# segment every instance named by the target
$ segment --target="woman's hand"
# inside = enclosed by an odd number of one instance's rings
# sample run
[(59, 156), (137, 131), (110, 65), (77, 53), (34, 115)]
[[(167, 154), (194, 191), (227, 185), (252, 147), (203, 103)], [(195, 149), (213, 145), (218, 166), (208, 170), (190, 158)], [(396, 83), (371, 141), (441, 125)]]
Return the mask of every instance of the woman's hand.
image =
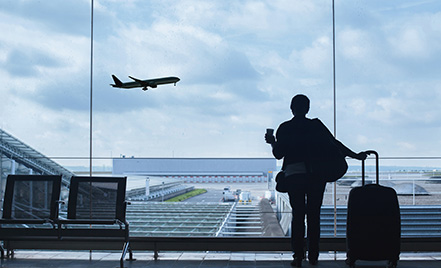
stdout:
[(365, 160), (367, 157), (367, 153), (365, 152), (359, 152), (358, 155), (357, 153), (355, 158), (359, 160)]
[(269, 133), (265, 134), (265, 139), (266, 143), (270, 144), (274, 144), (276, 142), (275, 139), (274, 135), (268, 134)]

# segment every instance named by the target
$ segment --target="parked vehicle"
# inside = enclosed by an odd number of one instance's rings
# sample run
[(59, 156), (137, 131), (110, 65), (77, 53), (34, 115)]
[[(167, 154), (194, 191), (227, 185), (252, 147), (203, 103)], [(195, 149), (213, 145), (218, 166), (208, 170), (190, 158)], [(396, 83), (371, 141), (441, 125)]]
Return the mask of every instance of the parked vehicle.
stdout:
[(229, 186), (228, 186), (224, 188), (223, 193), (223, 199), (222, 197), (223, 202), (235, 201), (236, 199), (236, 197), (233, 191), (231, 191)]
[(242, 191), (239, 196), (239, 203), (246, 204), (250, 204), (251, 202), (251, 193), (248, 191)]

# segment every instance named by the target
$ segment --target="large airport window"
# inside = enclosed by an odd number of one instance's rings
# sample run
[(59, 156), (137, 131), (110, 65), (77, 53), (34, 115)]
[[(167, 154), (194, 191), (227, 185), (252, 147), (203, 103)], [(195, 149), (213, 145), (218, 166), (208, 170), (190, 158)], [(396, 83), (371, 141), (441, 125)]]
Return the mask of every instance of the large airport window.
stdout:
[[(70, 177), (74, 175), (87, 176), (127, 176), (127, 215), (132, 236), (284, 236), (289, 234), (291, 212), (287, 195), (274, 191), (274, 179), (283, 162), (275, 159), (264, 137), (267, 128), (276, 129), (283, 122), (291, 119), (290, 101), (295, 94), (306, 94), (311, 102), (308, 117), (320, 119), (335, 137), (354, 151), (376, 150), (380, 157), (380, 183), (396, 190), (402, 210), (403, 228), (408, 236), (431, 236), (440, 232), (441, 157), (439, 153), (441, 130), (439, 126), (441, 94), (440, 62), (441, 52), (441, 19), (438, 1), (324, 1), (80, 1), (3, 1), (0, 5), (0, 97), (0, 188), (3, 194), (8, 174), (63, 174), (61, 198), (66, 204), (61, 206), (60, 216), (66, 216)], [(345, 212), (349, 191), (361, 184), (361, 161), (348, 158), (349, 170), (343, 178), (326, 186), (322, 212), (322, 236), (345, 236)], [(372, 184), (375, 173), (373, 157), (366, 161), (366, 182)], [(45, 192), (25, 184), (21, 188), (30, 195)], [(106, 196), (109, 190), (98, 185), (97, 192)], [(274, 224), (276, 218), (276, 231), (268, 232), (267, 224)], [(415, 219), (427, 223), (415, 225)]]

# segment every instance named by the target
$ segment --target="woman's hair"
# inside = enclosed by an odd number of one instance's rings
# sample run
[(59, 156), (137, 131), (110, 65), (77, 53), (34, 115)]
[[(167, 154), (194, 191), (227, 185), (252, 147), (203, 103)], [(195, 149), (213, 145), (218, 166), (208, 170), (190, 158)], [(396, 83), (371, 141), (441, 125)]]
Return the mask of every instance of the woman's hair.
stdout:
[(307, 96), (300, 94), (298, 94), (292, 98), (291, 105), (291, 109), (294, 115), (305, 115), (308, 113), (310, 106), (310, 101)]

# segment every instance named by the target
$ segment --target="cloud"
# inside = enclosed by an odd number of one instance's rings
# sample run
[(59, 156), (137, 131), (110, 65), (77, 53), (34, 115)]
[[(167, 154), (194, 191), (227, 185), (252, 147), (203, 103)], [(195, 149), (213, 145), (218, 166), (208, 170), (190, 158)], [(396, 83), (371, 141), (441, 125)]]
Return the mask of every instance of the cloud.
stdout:
[(359, 29), (347, 29), (339, 32), (339, 52), (346, 58), (353, 60), (359, 60), (370, 59), (374, 56), (374, 52), (370, 42), (369, 41), (371, 38), (367, 32)]
[[(190, 83), (200, 83), (217, 84), (232, 80), (254, 79), (258, 76), (246, 56), (241, 52), (226, 45), (220, 36), (206, 31), (198, 27), (188, 25), (178, 26), (165, 22), (154, 23), (151, 28), (140, 28), (135, 25), (124, 26), (117, 31), (118, 36), (111, 38), (110, 42), (117, 42), (117, 49), (124, 47), (122, 53), (115, 52), (116, 58), (109, 57), (114, 61), (113, 65), (118, 68), (124, 67), (127, 72), (144, 73), (143, 75), (165, 75), (170, 72), (180, 74)], [(106, 49), (107, 53), (111, 54), (113, 52)]]
[(87, 73), (88, 68), (87, 55), (87, 42), (85, 38), (56, 32), (46, 31), (40, 28), (38, 24), (34, 25), (29, 20), (22, 20), (20, 24), (8, 26), (4, 23), (0, 23), (0, 28), (4, 29), (9, 27), (10, 31), (0, 37), (0, 42), (4, 48), (4, 60), (0, 60), (0, 67), (8, 76), (4, 75), (3, 80), (6, 89), (16, 96), (34, 101), (44, 106), (55, 110), (75, 108), (76, 109), (84, 109), (87, 105), (87, 97), (88, 82)]
[[(264, 129), (269, 126), (276, 127), (281, 122), (290, 118), (289, 101), (297, 93), (307, 94), (311, 99), (311, 116), (320, 118), (329, 126), (333, 126), (332, 34), (330, 1), (139, 1), (95, 1), (93, 92), (93, 107), (96, 154), (118, 154), (153, 156), (190, 156), (270, 156), (270, 151), (262, 139)], [(383, 149), (382, 155), (419, 151), (436, 152), (429, 144), (439, 144), (441, 113), (437, 107), (441, 100), (441, 66), (440, 13), (434, 10), (438, 2), (427, 2), (412, 9), (400, 4), (355, 1), (337, 5), (336, 75), (337, 97), (337, 133), (350, 145)], [(90, 1), (65, 1), (54, 6), (52, 2), (21, 1), (0, 3), (0, 77), (5, 86), (0, 90), (7, 105), (1, 106), (3, 124), (23, 134), (39, 147), (56, 153), (62, 143), (66, 152), (74, 152), (88, 137), (90, 53)], [(145, 92), (140, 89), (122, 90), (110, 87), (112, 73), (125, 82), (129, 74), (142, 79), (166, 76), (177, 76), (182, 79), (176, 86), (166, 85)], [(41, 138), (54, 140), (57, 145), (28, 136), (27, 125), (32, 126)], [(63, 145), (63, 136), (73, 140)]]
[(360, 115), (364, 114), (368, 109), (368, 105), (366, 102), (366, 100), (359, 98), (355, 98), (350, 101), (348, 105), (350, 110), (355, 113), (355, 114)]
[(425, 59), (431, 54), (426, 40), (425, 40), (424, 32), (422, 32), (417, 29), (405, 29), (396, 36), (390, 38), (391, 46), (396, 48), (395, 52), (399, 57), (414, 58), (423, 58)]
[[(147, 28), (141, 28), (131, 23), (122, 25), (110, 36), (105, 40), (98, 40), (96, 46), (96, 57), (100, 59), (96, 65), (98, 70), (95, 74), (95, 81), (98, 86), (99, 102), (116, 107), (115, 111), (133, 110), (147, 106), (154, 107), (161, 106), (160, 102), (172, 103), (176, 105), (202, 107), (200, 110), (212, 111), (215, 113), (216, 107), (226, 106), (219, 102), (226, 101), (226, 95), (230, 103), (242, 98), (250, 100), (261, 100), (266, 96), (257, 87), (260, 77), (247, 56), (241, 51), (229, 46), (220, 36), (206, 31), (200, 27), (188, 25), (175, 25), (166, 20), (161, 19)], [(109, 84), (110, 74), (115, 74), (124, 81), (124, 76), (129, 75), (144, 79), (165, 76), (179, 76), (181, 80), (171, 95), (167, 86), (161, 86), (151, 91), (160, 90), (163, 97), (156, 97), (153, 93), (147, 92), (140, 97), (138, 93), (124, 92), (116, 93), (114, 89), (108, 89), (105, 85)], [(122, 106), (117, 104), (124, 100), (131, 105)], [(103, 106), (95, 107), (100, 111)]]
[(55, 5), (53, 1), (34, 1), (19, 0), (15, 1), (2, 1), (0, 4), (0, 12), (2, 11), (17, 17), (27, 18), (29, 20), (35, 22), (42, 27), (54, 31), (63, 33), (68, 32), (71, 34), (87, 36), (90, 32), (90, 5), (89, 1), (82, 0), (80, 1), (58, 1)]
[(384, 27), (388, 49), (388, 55), (386, 55), (388, 60), (397, 64), (400, 71), (407, 76), (421, 76), (429, 79), (437, 74), (441, 72), (441, 67), (439, 63), (441, 60), (441, 29), (439, 26), (441, 22), (441, 12), (430, 14), (426, 13), (420, 14), (416, 14), (407, 18), (402, 18)]
[[(441, 59), (441, 29), (437, 26), (441, 21), (441, 13), (417, 13), (413, 14), (405, 13), (401, 15), (398, 11), (393, 20), (385, 20), (377, 15), (371, 17), (370, 27), (353, 27), (358, 24), (344, 27), (337, 32), (337, 63), (339, 75), (344, 77), (343, 81), (347, 83), (356, 80), (368, 83), (386, 82), (392, 79), (407, 79), (418, 76), (430, 78), (441, 71), (441, 67), (438, 63)], [(378, 28), (372, 28), (373, 24)]]
[(389, 96), (382, 97), (378, 101), (383, 110), (389, 112), (390, 114), (388, 118), (396, 124), (403, 124), (407, 126), (413, 125), (419, 127), (423, 126), (438, 125), (441, 121), (438, 116), (439, 112), (436, 108), (438, 103), (441, 101), (441, 86), (440, 82), (436, 83), (432, 81), (426, 81), (407, 81), (389, 85), (385, 91), (389, 92)]
[(416, 149), (416, 148), (415, 144), (414, 144), (407, 142), (397, 142), (396, 145), (401, 149), (399, 150), (406, 151), (412, 151)]
[(8, 54), (6, 59), (4, 63), (2, 64), (5, 70), (12, 76), (22, 76), (27, 77), (40, 75), (40, 70), (43, 68), (57, 68), (61, 66), (61, 62), (57, 59), (50, 55), (44, 52), (38, 51), (26, 51), (14, 49)]
[(332, 49), (332, 42), (327, 36), (323, 36), (314, 41), (311, 46), (304, 49), (300, 52), (300, 58), (301, 68), (305, 68), (309, 73), (318, 73), (322, 75), (327, 71), (331, 69), (332, 64), (330, 56)]

